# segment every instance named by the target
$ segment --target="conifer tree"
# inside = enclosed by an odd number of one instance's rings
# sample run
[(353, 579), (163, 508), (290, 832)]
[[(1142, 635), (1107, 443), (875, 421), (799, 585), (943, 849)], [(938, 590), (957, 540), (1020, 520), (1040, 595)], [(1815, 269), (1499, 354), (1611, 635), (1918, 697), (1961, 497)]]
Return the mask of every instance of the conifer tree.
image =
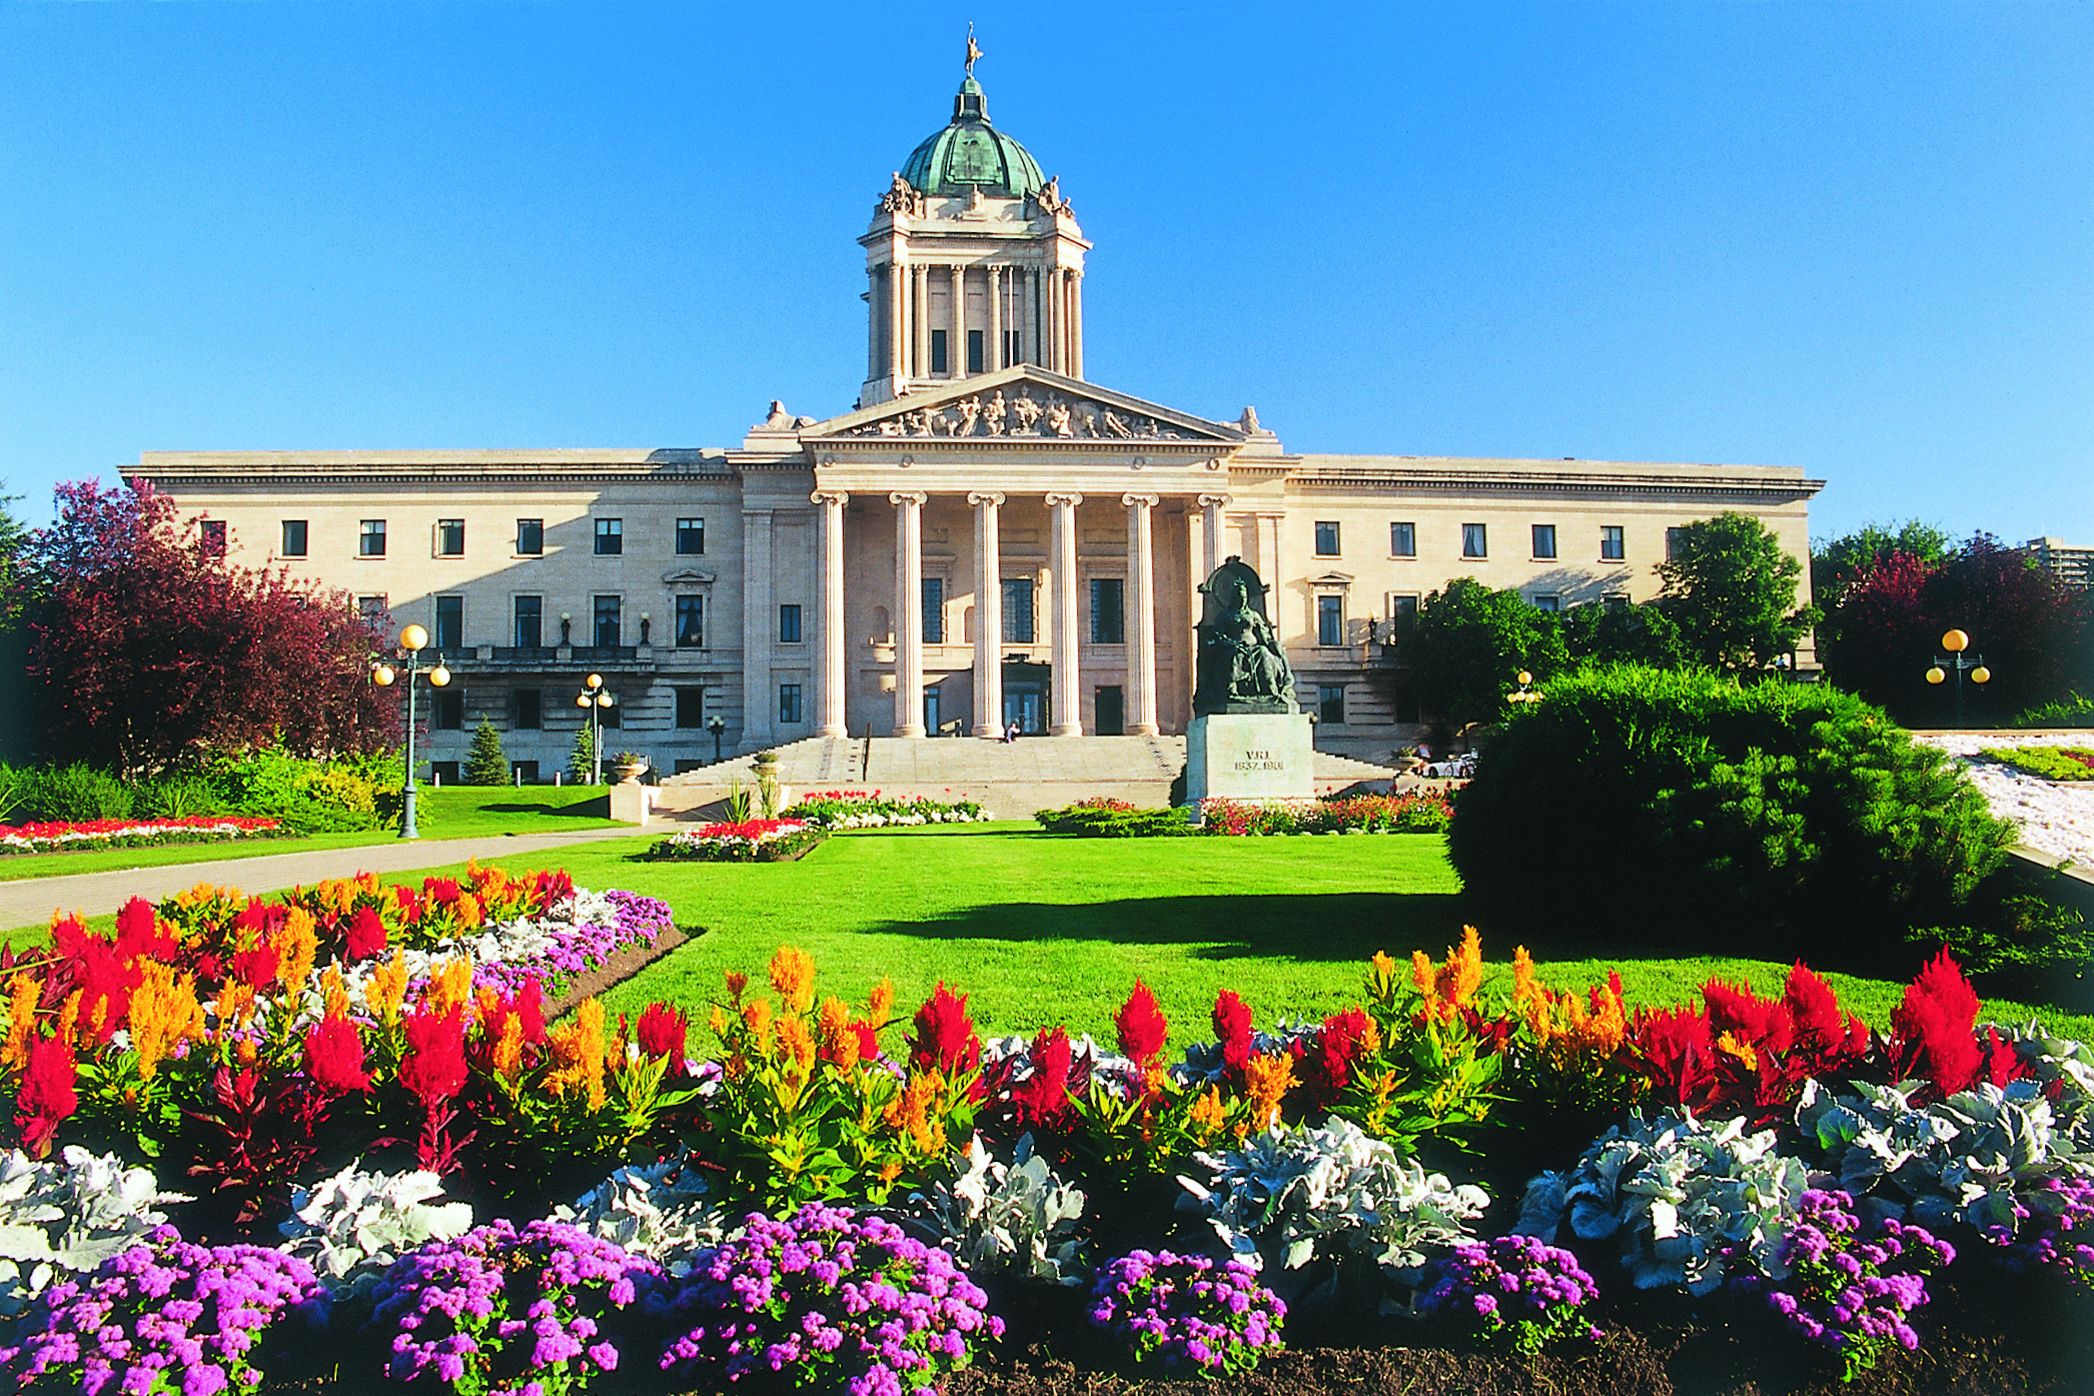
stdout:
[(595, 775), (594, 766), (595, 751), (592, 741), (591, 725), (586, 719), (577, 731), (569, 758), (569, 782), (575, 784), (589, 784)]
[(499, 733), (489, 720), (483, 718), (474, 731), (463, 773), (464, 781), (467, 785), (489, 786), (509, 784), (510, 769)]

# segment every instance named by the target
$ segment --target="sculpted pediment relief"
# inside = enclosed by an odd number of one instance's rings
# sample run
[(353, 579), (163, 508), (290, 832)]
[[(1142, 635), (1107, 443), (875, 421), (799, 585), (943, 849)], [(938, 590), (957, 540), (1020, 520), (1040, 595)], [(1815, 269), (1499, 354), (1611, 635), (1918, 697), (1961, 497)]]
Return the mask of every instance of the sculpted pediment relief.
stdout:
[(1235, 442), (1227, 428), (1203, 428), (1179, 414), (1131, 399), (1084, 392), (1023, 376), (986, 382), (974, 391), (946, 389), (935, 395), (915, 395), (882, 405), (880, 412), (818, 434), (829, 439), (893, 439), (944, 440), (998, 438), (1028, 441)]

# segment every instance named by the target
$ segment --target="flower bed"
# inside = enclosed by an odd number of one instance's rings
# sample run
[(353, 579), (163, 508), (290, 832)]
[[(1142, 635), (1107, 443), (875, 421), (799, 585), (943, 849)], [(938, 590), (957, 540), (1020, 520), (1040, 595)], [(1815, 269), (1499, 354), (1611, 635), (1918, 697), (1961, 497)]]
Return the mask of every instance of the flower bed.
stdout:
[(286, 833), (277, 819), (230, 816), (196, 816), (179, 818), (102, 820), (59, 823), (0, 824), (0, 854), (50, 852), (89, 848), (126, 847), (273, 837)]
[(1149, 837), (1194, 834), (1217, 836), (1442, 832), (1451, 820), (1451, 805), (1445, 793), (1334, 795), (1317, 798), (1240, 801), (1212, 798), (1200, 802), (1197, 823), (1187, 808), (1141, 809), (1125, 801), (1101, 796), (1056, 809), (1037, 811), (1034, 818), (1046, 831), (1090, 837)]
[(2004, 739), (1998, 734), (1939, 733), (1915, 736), (1915, 742), (1942, 750), (1956, 757), (1995, 815), (2018, 823), (2023, 842), (2032, 848), (2085, 865), (2094, 863), (2094, 783), (2082, 781), (2061, 782), (2029, 771), (2000, 759), (2008, 754), (2043, 762), (2040, 752), (2087, 745), (2084, 736), (2034, 735)]
[(781, 816), (816, 828), (833, 831), (987, 821), (992, 817), (979, 802), (966, 799), (940, 800), (925, 796), (890, 797), (878, 791), (835, 790), (805, 794)]
[(2094, 781), (2094, 748), (2084, 747), (2030, 745), (2022, 747), (1989, 747), (1981, 749), (1978, 754), (1988, 760), (2004, 763), (2028, 774), (2054, 781)]
[(549, 1024), (527, 949), (492, 975), (467, 949), (518, 924), (666, 923), (660, 902), (477, 869), (408, 889), (356, 878), (261, 902), (208, 889), (126, 909), (108, 938), (62, 921), (47, 956), (0, 963), (8, 1014), (0, 1080), (22, 1151), (0, 1159), (0, 1299), (25, 1317), (0, 1347), (0, 1371), (79, 1384), (83, 1334), (118, 1313), (124, 1364), (140, 1390), (214, 1341), (232, 1380), (298, 1378), (300, 1354), (325, 1353), (345, 1383), (420, 1375), (438, 1388), (579, 1390), (613, 1370), (719, 1383), (746, 1373), (815, 1389), (898, 1390), (939, 1381), (994, 1346), (1004, 1316), (1042, 1325), (1062, 1357), (1238, 1374), (1269, 1360), (1300, 1318), (1406, 1345), (1476, 1345), (1529, 1355), (1590, 1345), (1594, 1327), (1665, 1323), (1690, 1299), (1714, 1322), (1767, 1322), (1799, 1360), (1853, 1375), (1935, 1341), (1942, 1284), (2014, 1293), (2040, 1313), (2047, 1293), (2094, 1282), (2094, 1050), (2026, 1027), (1984, 1026), (1979, 998), (1945, 953), (1916, 975), (1886, 1029), (1872, 1032), (1800, 963), (1775, 998), (1712, 981), (1687, 1004), (1629, 1003), (1618, 981), (1551, 987), (1523, 951), (1493, 992), (1474, 931), (1442, 958), (1374, 956), (1355, 1004), (1321, 1019), (1258, 1026), (1250, 1004), (1226, 990), (1180, 1052), (1152, 993), (1137, 979), (1103, 1047), (1057, 1026), (985, 1044), (963, 994), (942, 983), (899, 1025), (887, 985), (857, 1004), (820, 993), (811, 957), (782, 947), (761, 981), (730, 973), (712, 1002), (659, 1003), (614, 1024), (594, 999)]
[(647, 856), (654, 859), (726, 862), (765, 862), (792, 861), (804, 856), (827, 837), (826, 831), (795, 819), (781, 818), (717, 822), (682, 831), (654, 843)]

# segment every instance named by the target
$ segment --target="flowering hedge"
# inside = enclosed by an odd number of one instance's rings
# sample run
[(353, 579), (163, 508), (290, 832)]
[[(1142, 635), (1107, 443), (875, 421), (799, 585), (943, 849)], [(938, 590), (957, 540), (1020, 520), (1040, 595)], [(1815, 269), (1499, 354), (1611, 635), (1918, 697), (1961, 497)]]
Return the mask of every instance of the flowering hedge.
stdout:
[(1210, 798), (1200, 802), (1197, 812), (1185, 807), (1142, 809), (1125, 800), (1097, 796), (1064, 807), (1038, 811), (1033, 818), (1047, 831), (1091, 837), (1147, 837), (1195, 834), (1218, 836), (1351, 833), (1440, 832), (1451, 820), (1451, 806), (1444, 792), (1332, 795), (1318, 798), (1245, 801)]
[(824, 830), (844, 830), (987, 821), (992, 817), (979, 802), (967, 799), (941, 800), (926, 796), (885, 796), (879, 791), (833, 790), (806, 794), (782, 814), (784, 818), (798, 820)]
[(230, 816), (194, 816), (177, 818), (120, 819), (11, 825), (0, 824), (0, 854), (61, 851), (85, 848), (124, 847), (270, 837), (285, 833), (277, 819)]
[(788, 861), (803, 856), (827, 836), (824, 830), (796, 819), (785, 818), (771, 819), (754, 818), (738, 821), (714, 822), (679, 832), (655, 843), (647, 856), (657, 859), (727, 862), (759, 862)]

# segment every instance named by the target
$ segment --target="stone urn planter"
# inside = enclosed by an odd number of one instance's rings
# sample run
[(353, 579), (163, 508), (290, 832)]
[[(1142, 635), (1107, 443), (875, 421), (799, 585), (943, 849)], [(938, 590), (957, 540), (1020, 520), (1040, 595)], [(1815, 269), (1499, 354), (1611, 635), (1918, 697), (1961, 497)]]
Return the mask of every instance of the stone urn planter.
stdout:
[(611, 767), (618, 783), (633, 783), (649, 769), (649, 764), (644, 758), (617, 762)]

